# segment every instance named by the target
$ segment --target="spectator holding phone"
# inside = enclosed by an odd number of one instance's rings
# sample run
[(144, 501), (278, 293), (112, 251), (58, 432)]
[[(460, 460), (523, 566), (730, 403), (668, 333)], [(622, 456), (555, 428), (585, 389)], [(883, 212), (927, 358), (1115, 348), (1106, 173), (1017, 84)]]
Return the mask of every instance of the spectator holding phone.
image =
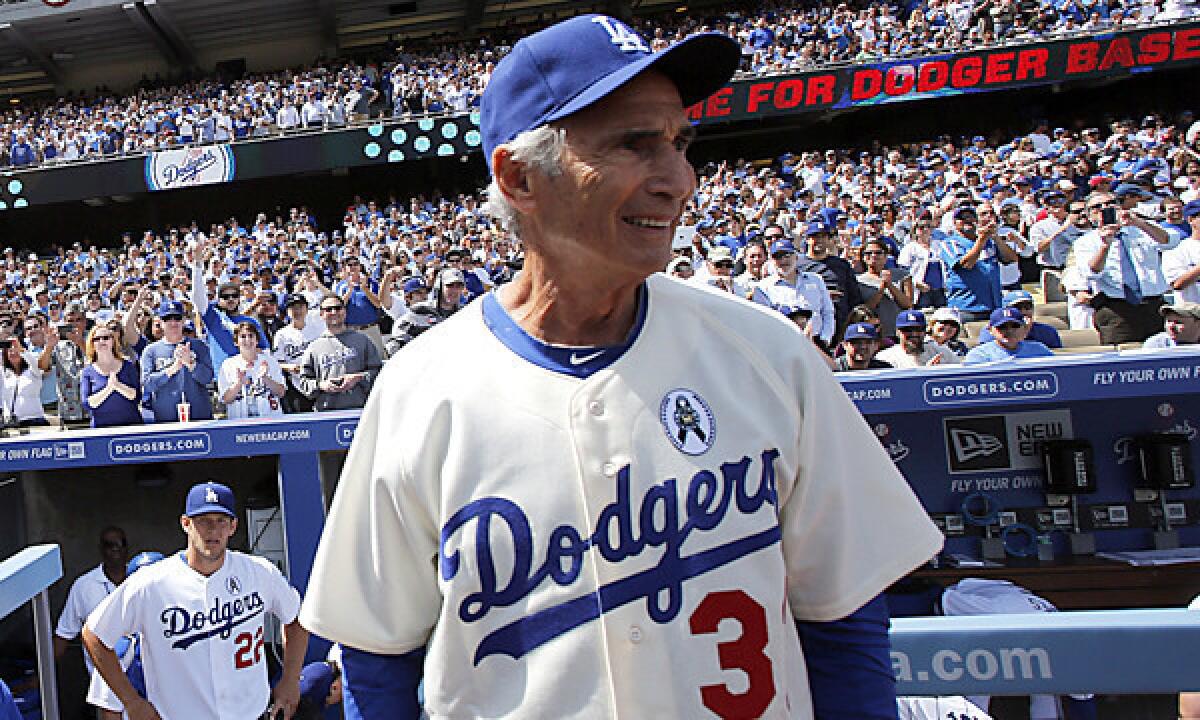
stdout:
[(43, 426), (49, 425), (43, 410), (40, 396), (43, 382), (43, 373), (37, 366), (32, 353), (27, 353), (19, 338), (14, 337), (0, 341), (0, 353), (2, 353), (2, 371), (3, 379), (0, 383), (0, 403), (3, 407), (2, 414), (6, 426), (14, 425), (20, 427)]
[(338, 295), (331, 293), (322, 298), (319, 308), (326, 325), (326, 332), (309, 345), (300, 361), (300, 371), (297, 381), (300, 391), (314, 401), (314, 409), (319, 411), (358, 408), (364, 406), (372, 384), (382, 365), (381, 357), (373, 342), (365, 334), (345, 326), (345, 304)]
[(58, 396), (57, 408), (59, 419), (64, 423), (83, 421), (87, 416), (84, 405), (81, 384), (82, 373), (86, 362), (84, 351), (84, 339), (87, 321), (82, 306), (72, 302), (66, 309), (63, 320), (56, 328), (58, 342), (48, 342), (38, 361), (38, 366), (45, 374), (54, 369)]
[(86, 353), (89, 363), (83, 370), (81, 385), (82, 393), (91, 411), (91, 427), (105, 427), (138, 424), (143, 422), (139, 407), (141, 392), (136, 364), (125, 356), (118, 333), (108, 324), (99, 324), (90, 331), (86, 344)]
[(1102, 344), (1118, 344), (1128, 342), (1142, 342), (1163, 328), (1159, 311), (1169, 287), (1162, 273), (1160, 252), (1172, 247), (1172, 238), (1163, 228), (1137, 217), (1119, 201), (1118, 194), (1099, 192), (1087, 197), (1086, 210), (1096, 229), (1082, 235), (1076, 242), (1075, 261), (1078, 271), (1094, 289), (1092, 304), (1095, 311), (1093, 320)]

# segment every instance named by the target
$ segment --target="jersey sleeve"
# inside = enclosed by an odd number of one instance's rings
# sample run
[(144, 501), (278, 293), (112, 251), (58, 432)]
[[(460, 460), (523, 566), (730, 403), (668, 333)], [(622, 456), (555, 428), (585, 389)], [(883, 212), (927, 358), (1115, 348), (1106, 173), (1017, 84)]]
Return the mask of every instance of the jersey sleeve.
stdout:
[(800, 463), (788, 496), (780, 498), (784, 553), (787, 570), (789, 603), (796, 618), (808, 621), (833, 621), (847, 616), (936, 553), (944, 540), (875, 436), (813, 346), (802, 345), (796, 379), (801, 418), (797, 450)]
[(122, 636), (141, 631), (140, 602), (140, 594), (135, 589), (135, 583), (125, 582), (120, 585), (97, 606), (88, 617), (86, 621), (87, 626), (106, 647), (113, 649)]
[(284, 576), (275, 566), (265, 559), (259, 558), (259, 572), (264, 575), (263, 584), (269, 588), (270, 596), (268, 603), (268, 610), (273, 614), (284, 624), (289, 624), (297, 619), (300, 605), (300, 596), (296, 589), (290, 585)]
[(86, 619), (80, 607), (82, 600), (81, 595), (80, 578), (73, 583), (56, 627), (55, 634), (67, 640), (71, 640), (78, 636)]
[(324, 529), (299, 619), (308, 630), (332, 641), (377, 654), (403, 654), (424, 646), (440, 612), (441, 596), (437, 582), (438, 525), (425, 508), (430, 487), (422, 488), (403, 465), (399, 437), (425, 437), (424, 442), (437, 444), (436, 438), (409, 434), (411, 429), (394, 422), (400, 410), (390, 382), (405, 381), (401, 367), (389, 365), (363, 411)]

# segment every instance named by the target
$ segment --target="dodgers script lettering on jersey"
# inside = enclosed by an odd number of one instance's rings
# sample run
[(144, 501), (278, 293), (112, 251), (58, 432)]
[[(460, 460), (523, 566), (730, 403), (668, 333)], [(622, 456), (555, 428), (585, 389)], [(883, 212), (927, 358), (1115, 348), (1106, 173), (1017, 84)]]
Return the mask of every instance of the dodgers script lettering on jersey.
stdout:
[[(245, 596), (230, 600), (213, 599), (211, 607), (206, 611), (192, 611), (184, 607), (174, 606), (164, 609), (160, 617), (163, 626), (162, 633), (165, 638), (172, 639), (171, 647), (185, 650), (196, 642), (215, 636), (227, 640), (235, 628), (261, 615), (265, 606), (258, 592), (252, 592)], [(231, 591), (239, 588), (235, 578), (230, 579)]]
[[(704, 469), (693, 476), (686, 487), (686, 517), (679, 517), (679, 482), (673, 477), (650, 487), (636, 504), (631, 496), (628, 464), (617, 473), (616, 499), (601, 511), (594, 529), (586, 535), (571, 525), (559, 525), (549, 533), (546, 547), (540, 553), (533, 547), (531, 521), (517, 503), (492, 496), (474, 501), (452, 514), (442, 531), (441, 570), (444, 580), (451, 580), (459, 573), (459, 549), (447, 553), (447, 546), (470, 521), (475, 521), (474, 547), (479, 575), (479, 589), (466, 595), (459, 607), (459, 617), (469, 624), (483, 619), (493, 607), (509, 606), (522, 599), (548, 580), (563, 586), (574, 585), (583, 569), (586, 550), (594, 547), (607, 562), (618, 564), (651, 548), (664, 548), (656, 565), (585, 593), (576, 599), (542, 610), (485, 635), (475, 652), (475, 664), (494, 653), (517, 658), (548, 641), (627, 603), (644, 598), (649, 617), (658, 624), (674, 621), (683, 606), (683, 583), (779, 541), (781, 530), (776, 526), (687, 557), (680, 549), (693, 532), (708, 532), (719, 526), (732, 507), (744, 515), (753, 515), (767, 503), (777, 513), (774, 463), (780, 453), (773, 448), (760, 454), (761, 472), (755, 487), (750, 487), (751, 458), (720, 464), (719, 475)], [(493, 533), (498, 531), (511, 546), (514, 560), (501, 587), (492, 550)], [(544, 563), (534, 569), (534, 555), (544, 555)], [(493, 517), (504, 523), (494, 527)]]

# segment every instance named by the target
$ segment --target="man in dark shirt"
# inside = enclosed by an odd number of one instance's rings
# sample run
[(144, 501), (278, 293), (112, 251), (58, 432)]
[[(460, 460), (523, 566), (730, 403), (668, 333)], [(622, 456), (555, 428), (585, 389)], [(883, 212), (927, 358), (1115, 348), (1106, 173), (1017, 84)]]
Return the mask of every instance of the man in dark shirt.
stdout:
[(880, 347), (878, 329), (872, 323), (855, 323), (846, 328), (843, 344), (845, 353), (834, 360), (834, 372), (840, 372), (873, 369), (890, 369), (894, 366), (874, 358)]
[(828, 226), (818, 221), (808, 225), (806, 231), (806, 252), (797, 256), (797, 266), (799, 271), (816, 273), (824, 279), (834, 307), (834, 313), (837, 325), (834, 335), (834, 343), (839, 338), (852, 308), (863, 303), (863, 299), (856, 277), (856, 273), (848, 261), (833, 254), (833, 236)]

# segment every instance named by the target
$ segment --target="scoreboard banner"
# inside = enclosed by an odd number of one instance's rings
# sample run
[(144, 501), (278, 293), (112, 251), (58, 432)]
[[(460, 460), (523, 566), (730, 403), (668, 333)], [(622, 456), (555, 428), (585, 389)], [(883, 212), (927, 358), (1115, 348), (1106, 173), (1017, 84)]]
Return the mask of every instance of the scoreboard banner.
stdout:
[(1200, 61), (1200, 24), (1195, 22), (1016, 45), (1008, 45), (963, 53), (952, 53), (853, 65), (735, 82), (689, 109), (689, 118), (700, 123), (735, 122), (752, 118), (841, 109), (1109, 77), (1192, 65)]
[[(687, 111), (698, 125), (720, 125), (766, 118), (994, 91), (1126, 76), (1154, 70), (1189, 67), (1200, 61), (1200, 22), (1181, 23), (995, 47), (976, 51), (870, 62), (775, 76), (760, 76), (737, 80)], [(159, 153), (14, 171), (0, 182), (0, 212), (103, 195), (131, 195), (160, 190), (439, 157), (465, 157), (479, 152), (481, 145), (478, 112), (404, 120), (384, 119), (366, 126), (308, 133), (301, 132), (244, 141), (168, 150)]]

